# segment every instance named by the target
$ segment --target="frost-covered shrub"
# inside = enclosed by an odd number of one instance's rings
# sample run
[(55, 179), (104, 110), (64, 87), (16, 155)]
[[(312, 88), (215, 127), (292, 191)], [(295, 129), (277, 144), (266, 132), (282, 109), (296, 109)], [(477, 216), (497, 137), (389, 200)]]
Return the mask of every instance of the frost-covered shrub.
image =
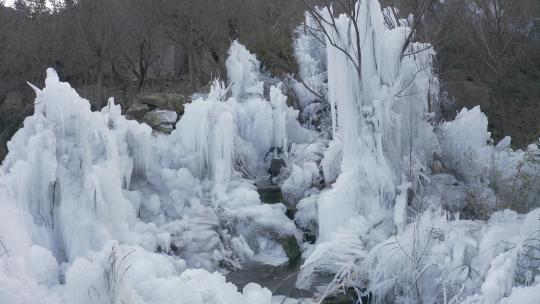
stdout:
[[(540, 203), (537, 198), (540, 194), (540, 152), (536, 144), (529, 146), (522, 156), (522, 159), (517, 162), (515, 170), (509, 178), (505, 179), (497, 179), (497, 176), (494, 177), (492, 186), (498, 195), (498, 208), (508, 208), (522, 212), (526, 212), (534, 208), (540, 207)], [(501, 176), (495, 169), (494, 174)]]
[[(402, 232), (379, 243), (367, 252), (356, 252), (344, 261), (338, 261), (340, 266), (336, 276), (327, 288), (328, 292), (343, 287), (366, 287), (373, 297), (372, 303), (519, 303), (511, 300), (520, 298), (525, 294), (534, 295), (537, 289), (540, 267), (537, 262), (539, 252), (537, 238), (540, 227), (540, 208), (524, 216), (511, 211), (494, 213), (488, 221), (450, 220), (448, 213), (438, 210), (428, 210), (423, 213)], [(354, 247), (348, 246), (349, 251)]]
[(471, 208), (482, 208), (488, 216), (494, 209), (509, 208), (519, 211), (526, 212), (538, 206), (537, 198), (539, 194), (540, 178), (540, 153), (536, 144), (531, 144), (525, 151), (510, 149), (511, 138), (507, 137), (496, 145), (491, 144), (490, 134), (487, 130), (487, 117), (481, 112), (479, 106), (469, 110), (463, 109), (453, 121), (443, 123), (439, 129), (439, 135), (443, 160), (446, 165), (454, 174), (467, 183)]
[[(225, 282), (225, 277), (216, 272), (212, 274), (202, 269), (184, 271), (185, 263), (181, 260), (175, 260), (165, 255), (150, 253), (139, 247), (133, 247), (121, 245), (109, 244), (101, 251), (89, 253), (87, 257), (77, 259), (66, 273), (65, 300), (70, 303), (93, 304), (97, 303), (116, 304), (127, 303), (142, 304), (165, 303), (206, 304), (210, 303), (217, 304), (258, 303), (269, 304), (271, 300), (271, 292), (254, 284), (248, 284), (244, 289), (243, 293), (238, 292), (236, 286)], [(117, 246), (115, 252), (111, 251), (112, 246)], [(180, 276), (177, 271), (183, 271)]]

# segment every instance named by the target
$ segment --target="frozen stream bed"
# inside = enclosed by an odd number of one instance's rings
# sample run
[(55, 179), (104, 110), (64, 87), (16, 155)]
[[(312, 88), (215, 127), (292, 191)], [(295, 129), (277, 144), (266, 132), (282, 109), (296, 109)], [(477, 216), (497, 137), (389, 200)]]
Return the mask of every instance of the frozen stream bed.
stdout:
[[(317, 303), (317, 298), (318, 294), (315, 289), (307, 290), (300, 289), (295, 286), (301, 266), (305, 261), (299, 257), (286, 263), (276, 266), (257, 263), (252, 262), (243, 264), (241, 270), (231, 272), (226, 276), (227, 280), (237, 286), (240, 292), (248, 283), (256, 283), (261, 286), (269, 289), (275, 297), (283, 296), (289, 298), (284, 303), (296, 303), (295, 300), (299, 303)], [(279, 185), (276, 185), (264, 180), (255, 183), (262, 202), (267, 204), (284, 203), (287, 207), (287, 214), (290, 218), (294, 218), (296, 209), (291, 206), (284, 199)], [(327, 298), (321, 303), (330, 304), (344, 304), (355, 303), (355, 300), (349, 295), (345, 294), (340, 296)], [(301, 254), (298, 247), (298, 256)]]
[[(303, 261), (299, 258), (278, 266), (267, 265), (254, 263), (245, 263), (242, 270), (231, 272), (227, 277), (227, 281), (232, 282), (241, 290), (250, 282), (254, 282), (272, 291), (272, 294), (286, 296), (292, 298), (309, 298), (313, 297), (313, 292), (308, 291), (295, 288), (297, 276)], [(279, 186), (266, 181), (258, 181), (256, 184), (262, 202), (267, 204), (284, 203), (283, 197)], [(294, 212), (292, 209), (288, 215), (294, 217)]]
[(293, 263), (288, 263), (278, 266), (255, 264), (249, 264), (243, 265), (244, 269), (230, 273), (227, 277), (227, 281), (231, 282), (237, 286), (240, 290), (251, 281), (267, 288), (272, 291), (273, 295), (279, 295), (297, 299), (302, 298), (310, 298), (314, 296), (313, 292), (303, 290), (295, 288), (295, 285), (297, 277), (302, 261), (300, 260)]

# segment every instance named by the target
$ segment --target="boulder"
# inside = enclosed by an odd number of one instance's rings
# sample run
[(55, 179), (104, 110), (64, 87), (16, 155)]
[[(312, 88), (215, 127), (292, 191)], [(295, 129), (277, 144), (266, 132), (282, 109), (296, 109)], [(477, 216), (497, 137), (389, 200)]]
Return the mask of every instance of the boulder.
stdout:
[(295, 264), (301, 257), (301, 249), (295, 236), (289, 235), (290, 236), (286, 236), (279, 238), (279, 241), (283, 248), (289, 260), (289, 264)]
[(279, 176), (280, 173), (282, 168), (286, 167), (286, 164), (284, 160), (282, 159), (272, 159), (271, 162), (269, 170), (269, 172), (271, 176), (271, 178)]
[(142, 104), (155, 108), (163, 110), (173, 111), (181, 115), (183, 114), (184, 110), (184, 104), (190, 102), (189, 98), (185, 96), (180, 94), (160, 93), (150, 93), (139, 96), (136, 100), (136, 103)]
[(142, 121), (145, 115), (151, 110), (149, 106), (145, 104), (135, 103), (129, 107), (126, 112), (126, 116), (130, 119), (134, 119), (138, 121)]
[(283, 203), (284, 201), (283, 195), (280, 186), (266, 181), (258, 181), (256, 184), (259, 195), (262, 202), (268, 204)]
[(175, 111), (161, 110), (156, 109), (149, 112), (144, 115), (143, 121), (153, 128), (154, 130), (165, 133), (170, 133), (174, 129), (174, 125), (177, 120), (177, 114)]

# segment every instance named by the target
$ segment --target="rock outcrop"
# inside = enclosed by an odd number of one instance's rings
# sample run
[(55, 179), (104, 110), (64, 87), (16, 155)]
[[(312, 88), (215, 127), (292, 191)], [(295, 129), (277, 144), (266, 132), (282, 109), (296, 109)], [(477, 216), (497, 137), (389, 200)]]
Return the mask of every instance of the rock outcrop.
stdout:
[(178, 120), (184, 113), (184, 104), (190, 102), (189, 98), (181, 94), (157, 93), (152, 93), (138, 96), (132, 105), (127, 109), (126, 114), (127, 117), (147, 124), (152, 127), (155, 131), (166, 133), (170, 133)]
[(157, 131), (165, 133), (169, 133), (173, 130), (178, 118), (177, 112), (166, 110), (161, 110), (155, 109), (145, 114), (142, 120), (144, 122)]
[(180, 115), (182, 115), (184, 111), (184, 104), (191, 102), (187, 97), (181, 94), (159, 93), (151, 93), (140, 96), (136, 99), (136, 103), (148, 106), (155, 109), (156, 108), (162, 110), (174, 111)]

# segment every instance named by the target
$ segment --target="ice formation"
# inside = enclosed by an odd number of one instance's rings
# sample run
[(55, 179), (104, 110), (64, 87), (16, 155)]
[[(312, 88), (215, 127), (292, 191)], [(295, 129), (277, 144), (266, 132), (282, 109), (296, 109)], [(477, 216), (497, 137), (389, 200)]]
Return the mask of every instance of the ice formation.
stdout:
[[(54, 70), (48, 70), (44, 90), (36, 89), (35, 114), (26, 119), (24, 125), (9, 143), (9, 154), (1, 166), (0, 185), (1, 205), (0, 230), (3, 252), (0, 281), (13, 288), (10, 293), (1, 287), (0, 299), (34, 302), (38, 298), (51, 303), (76, 300), (82, 303), (94, 303), (102, 301), (144, 303), (165, 303), (171, 299), (192, 303), (269, 303), (272, 293), (255, 285), (248, 285), (241, 294), (219, 274), (211, 274), (203, 270), (185, 270), (192, 267), (215, 270), (222, 264), (237, 268), (239, 261), (250, 260), (265, 263), (282, 263), (288, 259), (280, 242), (288, 236), (300, 241), (301, 237), (292, 221), (285, 216), (286, 206), (262, 204), (253, 184), (243, 177), (256, 173), (267, 152), (273, 148), (287, 155), (292, 143), (309, 139), (312, 134), (297, 122), (298, 112), (287, 106), (285, 97), (277, 87), (271, 87), (269, 100), (264, 99), (262, 85), (258, 78), (258, 60), (236, 41), (231, 47), (228, 65), (234, 97), (226, 99), (223, 83), (215, 82), (210, 93), (186, 106), (185, 113), (170, 136), (152, 134), (150, 127), (124, 118), (112, 99), (100, 112), (92, 112), (88, 101), (81, 99), (68, 84), (60, 82)], [(57, 291), (50, 294), (48, 287)]]
[[(352, 287), (375, 303), (450, 303), (485, 304), (536, 303), (540, 289), (540, 209), (536, 209), (540, 190), (540, 151), (535, 143), (524, 150), (511, 150), (509, 137), (494, 145), (487, 130), (487, 118), (479, 108), (461, 110), (455, 120), (436, 124), (439, 83), (432, 69), (433, 52), (426, 44), (414, 43), (402, 54), (409, 27), (386, 28), (383, 18), (394, 18), (374, 0), (358, 1), (356, 19), (361, 35), (358, 45), (350, 18), (325, 9), (318, 12), (327, 22), (317, 23), (310, 14), (296, 32), (294, 48), (299, 67), (297, 78), (265, 85), (257, 58), (237, 41), (232, 43), (226, 63), (228, 82), (214, 81), (210, 92), (192, 101), (170, 135), (153, 133), (149, 126), (125, 119), (112, 99), (101, 111), (91, 112), (89, 102), (83, 99), (52, 70), (48, 70), (44, 89), (36, 89), (35, 111), (8, 144), (9, 152), (0, 169), (0, 303), (277, 303), (269, 290), (250, 283), (240, 291), (219, 272), (241, 267), (242, 263), (282, 264), (288, 259), (284, 241), (302, 244), (304, 262), (296, 286), (308, 289), (324, 283), (326, 295), (339, 288)], [(285, 204), (262, 204), (254, 180), (267, 179), (271, 160), (281, 160), (287, 165), (270, 181), (278, 184), (288, 204), (297, 210), (293, 221), (287, 217)], [(473, 214), (484, 218), (472, 220), (467, 208), (522, 209), (523, 214), (508, 210), (485, 214), (475, 209)], [(298, 110), (291, 107), (281, 88), (290, 85), (298, 98)], [(325, 26), (326, 36), (316, 31), (319, 25)], [(174, 113), (160, 113), (175, 121)]]
[(506, 211), (493, 214), (489, 222), (457, 220), (451, 222), (443, 211), (429, 211), (422, 214), (413, 225), (409, 225), (402, 233), (379, 244), (372, 249), (359, 267), (365, 269), (371, 285), (371, 290), (380, 303), (383, 298), (406, 299), (416, 299), (420, 302), (435, 303), (443, 299), (451, 303), (505, 303), (503, 299), (512, 293), (513, 282), (529, 280), (527, 288), (515, 288), (534, 290), (534, 260), (539, 252), (529, 251), (530, 242), (537, 236), (540, 225), (538, 209), (525, 216), (520, 216), (514, 212)]
[[(319, 229), (318, 250), (326, 250), (325, 254), (314, 252), (323, 256), (330, 254), (341, 255), (334, 246), (326, 246), (325, 242), (336, 243), (353, 231), (368, 233), (373, 230), (388, 236), (396, 229), (395, 224), (399, 225), (398, 229), (402, 229), (406, 223), (407, 211), (403, 201), (403, 194), (399, 195), (397, 190), (408, 191), (402, 184), (418, 177), (437, 147), (436, 138), (432, 127), (424, 118), (429, 116), (429, 101), (435, 99), (433, 83), (437, 81), (430, 68), (432, 52), (428, 51), (420, 52), (414, 56), (402, 56), (401, 52), (408, 28), (402, 27), (388, 29), (384, 26), (382, 11), (377, 1), (362, 1), (356, 4), (359, 12), (356, 22), (359, 26), (362, 37), (359, 49), (354, 32), (351, 28), (352, 19), (345, 15), (334, 17), (332, 11), (322, 10), (318, 13), (327, 20), (321, 23), (328, 34), (326, 38), (326, 55), (328, 83), (328, 99), (330, 103), (334, 141), (324, 157), (323, 168), (328, 181), (336, 180), (331, 189), (322, 192), (318, 199), (319, 216), (318, 221)], [(312, 271), (316, 271), (316, 260), (310, 257), (304, 266), (304, 275), (306, 279)], [(400, 209), (394, 215), (393, 208), (396, 203)], [(422, 49), (422, 44), (413, 46)], [(340, 162), (336, 162), (336, 156), (340, 157)], [(361, 248), (368, 244), (357, 244)], [(349, 54), (362, 54), (355, 57)], [(365, 235), (367, 243), (370, 237)]]
[(314, 101), (319, 100), (327, 95), (327, 74), (326, 51), (324, 45), (320, 42), (324, 40), (324, 35), (316, 31), (317, 23), (311, 15), (306, 13), (306, 22), (296, 30), (297, 37), (294, 43), (294, 54), (299, 66), (298, 78), (302, 81), (294, 83), (294, 90), (299, 102), (300, 107), (303, 109), (310, 106)]
[[(520, 248), (505, 254), (503, 249), (486, 258), (488, 262), (475, 269), (486, 279), (463, 277), (463, 269), (470, 266), (470, 259), (480, 262), (484, 255), (477, 248), (490, 235), (472, 233), (482, 222), (448, 221), (448, 217), (455, 216), (437, 210), (472, 199), (493, 208), (503, 200), (527, 210), (535, 206), (538, 195), (538, 148), (533, 144), (525, 151), (509, 149), (509, 137), (495, 146), (491, 144), (485, 115), (477, 108), (461, 111), (455, 120), (436, 126), (439, 92), (438, 81), (431, 68), (433, 53), (427, 45), (414, 42), (409, 48), (414, 55), (402, 54), (402, 47), (410, 29), (404, 27), (386, 28), (378, 1), (365, 0), (357, 3), (357, 23), (361, 36), (359, 48), (350, 17), (343, 15), (336, 16), (329, 10), (319, 10), (318, 15), (327, 20), (320, 23), (326, 30), (326, 74), (315, 69), (318, 55), (304, 51), (306, 47), (296, 49), (301, 71), (318, 71), (318, 75), (327, 75), (328, 100), (331, 110), (333, 137), (321, 162), (325, 180), (331, 187), (300, 201), (297, 222), (306, 231), (318, 226), (318, 238), (314, 250), (307, 255), (296, 285), (305, 288), (319, 284), (325, 273), (336, 273), (335, 281), (328, 286), (346, 279), (354, 287), (363, 286), (375, 296), (374, 301), (418, 301), (429, 303), (440, 301), (459, 301), (469, 296), (471, 303), (499, 303), (512, 292), (512, 280)], [(448, 249), (450, 258), (442, 261), (419, 255), (418, 248), (430, 249), (440, 239)], [(431, 171), (434, 155), (440, 157), (461, 182), (446, 174)], [(436, 215), (447, 225), (460, 227), (448, 232), (429, 219)], [(389, 254), (401, 269), (393, 269), (390, 262), (382, 257), (392, 245), (396, 249)], [(510, 240), (510, 235), (498, 240), (519, 244), (523, 239)], [(413, 207), (426, 212), (413, 217)], [(298, 45), (309, 44), (300, 34)], [(318, 27), (307, 17), (308, 28)], [(530, 227), (538, 227), (537, 219), (529, 222)], [(415, 294), (410, 289), (415, 283), (419, 286)], [(537, 210), (527, 216), (535, 219)], [(518, 229), (512, 232), (526, 238)], [(534, 282), (534, 275), (529, 273), (529, 281)], [(436, 250), (432, 258), (443, 253)], [(304, 79), (315, 79), (304, 73)], [(477, 294), (466, 288), (476, 288)]]

